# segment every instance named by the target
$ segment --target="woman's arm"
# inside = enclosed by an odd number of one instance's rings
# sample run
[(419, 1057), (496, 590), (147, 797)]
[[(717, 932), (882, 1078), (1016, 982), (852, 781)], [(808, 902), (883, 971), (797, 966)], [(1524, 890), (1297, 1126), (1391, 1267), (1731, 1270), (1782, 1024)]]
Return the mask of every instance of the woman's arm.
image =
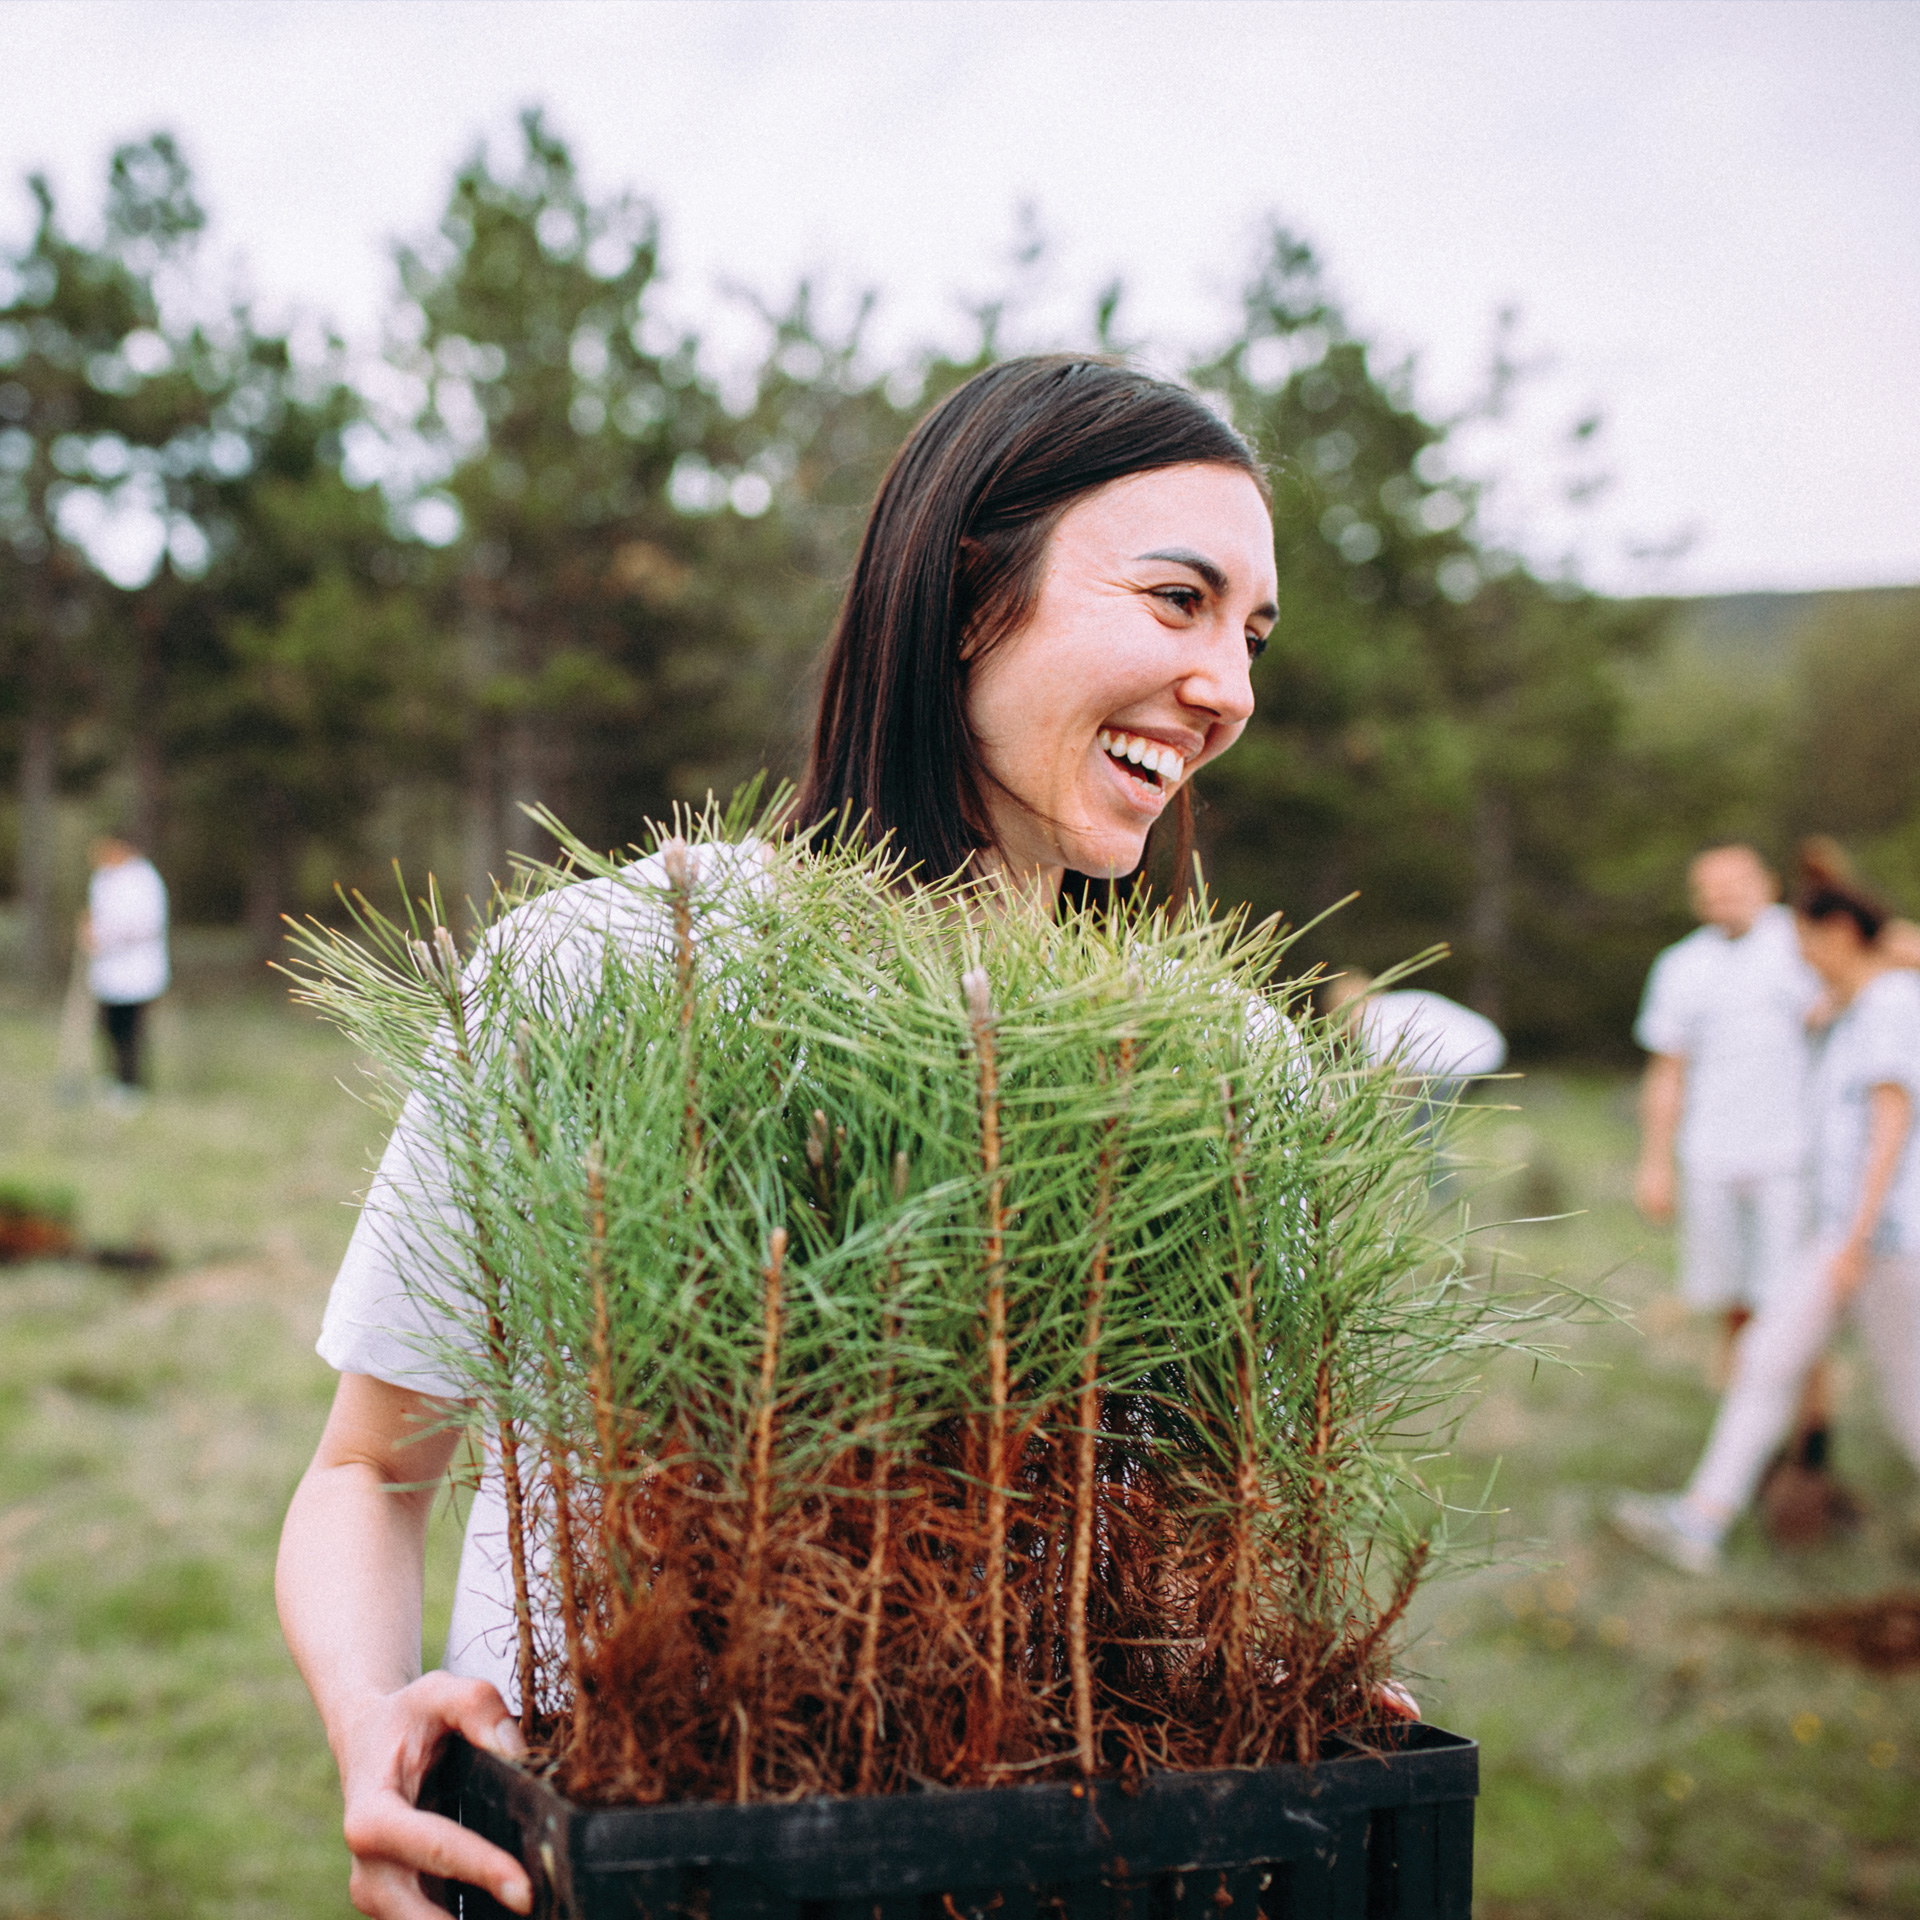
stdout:
[(343, 1373), (320, 1445), (293, 1498), (283, 1530), (276, 1579), (279, 1613), (288, 1644), (318, 1708), (342, 1778), (347, 1843), (354, 1858), (349, 1892), (357, 1909), (382, 1920), (440, 1920), (418, 1885), (420, 1871), (484, 1887), (515, 1912), (530, 1910), (531, 1885), (516, 1860), (450, 1821), (414, 1809), (420, 1782), (449, 1730), (510, 1757), (520, 1751), (520, 1736), (495, 1688), (486, 1682), (420, 1671), (425, 1539), (435, 1491), (457, 1444), (452, 1431), (416, 1439), (444, 1410), (435, 1401), (367, 1376)]
[(1896, 1081), (1872, 1085), (1868, 1095), (1867, 1142), (1861, 1192), (1854, 1221), (1830, 1268), (1830, 1282), (1838, 1299), (1845, 1300), (1856, 1290), (1864, 1273), (1866, 1256), (1912, 1124), (1913, 1102), (1908, 1090)]

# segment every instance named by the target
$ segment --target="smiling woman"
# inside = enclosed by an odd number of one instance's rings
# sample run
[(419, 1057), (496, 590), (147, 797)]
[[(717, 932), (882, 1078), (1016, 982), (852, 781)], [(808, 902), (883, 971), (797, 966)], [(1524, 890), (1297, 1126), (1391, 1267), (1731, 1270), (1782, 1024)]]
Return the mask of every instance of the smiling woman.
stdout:
[[(1138, 872), (1152, 829), (1171, 810), (1184, 831), (1191, 774), (1233, 744), (1253, 710), (1248, 669), (1275, 617), (1275, 569), (1264, 482), (1247, 445), (1188, 391), (1100, 359), (1053, 357), (1010, 361), (979, 374), (924, 419), (883, 482), (827, 658), (815, 747), (797, 822), (887, 849), (924, 883), (1002, 883), (1040, 908)], [(329, 1425), (289, 1512), (278, 1573), (282, 1618), (341, 1765), (355, 1902), (365, 1913), (422, 1920), (421, 1870), (485, 1886), (516, 1912), (534, 1898), (524, 1871), (510, 1856), (414, 1804), (425, 1768), (451, 1729), (508, 1753), (534, 1732), (538, 1690), (516, 1447), (500, 1440), (471, 1512), (444, 1672), (419, 1675), (421, 1557), (433, 1487), (447, 1470), (468, 1382), (432, 1359), (446, 1304), (433, 1296), (419, 1220), (453, 1217), (454, 1156), (426, 1136), (418, 1086), (389, 1147), (332, 1293), (319, 1350), (342, 1374)], [(634, 867), (533, 900), (494, 925), (464, 970), (443, 927), (439, 962), (461, 1025), (490, 1003), (480, 978), (527, 947), (529, 980), (552, 978), (562, 1001), (612, 956), (645, 974), (661, 954), (660, 889), (678, 887), (679, 980), (693, 991), (692, 864), (684, 843)], [(726, 849), (705, 879), (748, 897), (766, 881), (765, 845)], [(984, 970), (974, 980), (976, 1051), (991, 1026)], [(471, 1060), (498, 1054), (501, 1032), (475, 1031)], [(678, 1024), (688, 1046), (697, 1033), (690, 999)], [(999, 1119), (982, 1134), (998, 1167)]]
[(1154, 824), (1171, 810), (1179, 826), (1184, 870), (1190, 775), (1233, 743), (1253, 710), (1248, 671), (1275, 617), (1275, 567), (1264, 480), (1248, 445), (1188, 391), (1104, 360), (1059, 356), (1006, 361), (969, 381), (922, 422), (882, 483), (827, 662), (813, 757), (800, 809), (803, 820), (841, 819), (871, 839), (890, 834), (897, 851), (929, 877), (998, 870), (1018, 886), (1057, 892), (1068, 874), (1097, 885), (1136, 873)]

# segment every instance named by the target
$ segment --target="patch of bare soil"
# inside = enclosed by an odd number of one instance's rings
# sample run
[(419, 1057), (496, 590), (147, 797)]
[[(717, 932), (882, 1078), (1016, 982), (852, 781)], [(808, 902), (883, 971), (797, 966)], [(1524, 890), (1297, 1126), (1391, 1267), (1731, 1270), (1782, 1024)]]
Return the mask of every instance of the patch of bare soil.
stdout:
[(1753, 1632), (1787, 1638), (1851, 1660), (1876, 1673), (1891, 1673), (1920, 1668), (1920, 1592), (1905, 1590), (1854, 1602), (1798, 1609), (1777, 1614), (1741, 1614), (1735, 1622)]
[(158, 1330), (183, 1311), (204, 1310), (222, 1311), (268, 1309), (280, 1314), (303, 1347), (317, 1336), (331, 1274), (317, 1269), (304, 1258), (289, 1236), (272, 1236), (258, 1253), (191, 1267), (165, 1275), (158, 1283), (141, 1289), (132, 1308), (133, 1323)]
[(68, 1257), (74, 1250), (75, 1244), (70, 1221), (37, 1208), (0, 1202), (0, 1263), (10, 1264), (39, 1259)]

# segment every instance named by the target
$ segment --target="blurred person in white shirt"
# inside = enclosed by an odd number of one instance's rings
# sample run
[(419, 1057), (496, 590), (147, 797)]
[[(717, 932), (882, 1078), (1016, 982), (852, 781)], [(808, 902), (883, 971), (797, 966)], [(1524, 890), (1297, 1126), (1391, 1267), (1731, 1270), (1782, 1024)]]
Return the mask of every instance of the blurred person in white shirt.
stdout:
[(1418, 1096), (1411, 1118), (1418, 1132), (1431, 1138), (1441, 1116), (1470, 1079), (1498, 1072), (1506, 1061), (1506, 1040), (1496, 1025), (1481, 1014), (1429, 989), (1374, 990), (1371, 975), (1349, 968), (1328, 980), (1321, 999), (1328, 1018), (1344, 1017), (1371, 1066), (1392, 1065)]
[(1681, 1296), (1691, 1307), (1724, 1312), (1731, 1340), (1769, 1291), (1791, 1274), (1806, 1224), (1808, 1147), (1806, 1103), (1811, 1057), (1808, 1022), (1823, 1002), (1823, 984), (1799, 952), (1792, 914), (1779, 903), (1777, 880), (1751, 846), (1723, 844), (1700, 853), (1689, 868), (1689, 891), (1700, 928), (1658, 956), (1649, 975), (1634, 1032), (1649, 1058), (1640, 1100), (1641, 1146), (1634, 1182), (1635, 1201), (1646, 1218), (1661, 1222), (1680, 1216)]
[[(1689, 891), (1699, 929), (1659, 955), (1649, 975), (1634, 1033), (1649, 1057), (1640, 1099), (1641, 1145), (1634, 1186), (1636, 1204), (1651, 1221), (1679, 1220), (1680, 1297), (1689, 1307), (1722, 1315), (1727, 1367), (1742, 1329), (1774, 1294), (1803, 1280), (1802, 1246), (1808, 1229), (1809, 1081), (1813, 1055), (1811, 1029), (1826, 1012), (1826, 988), (1799, 948), (1793, 915), (1780, 903), (1777, 878), (1751, 846), (1725, 843), (1702, 851), (1688, 869)], [(1823, 1475), (1829, 1448), (1825, 1366), (1810, 1371), (1789, 1461), (1797, 1468)]]
[(1498, 1027), (1484, 1016), (1436, 992), (1424, 989), (1396, 989), (1374, 993), (1370, 976), (1350, 969), (1331, 981), (1326, 998), (1330, 1014), (1360, 1002), (1352, 1019), (1371, 1063), (1400, 1063), (1410, 1076), (1451, 1085), (1499, 1071), (1506, 1059), (1506, 1042)]
[(114, 835), (103, 835), (92, 844), (87, 908), (80, 925), (80, 941), (88, 957), (88, 983), (111, 1051), (115, 1084), (123, 1099), (137, 1097), (144, 1084), (145, 1015), (150, 1004), (164, 992), (170, 981), (167, 890), (157, 870), (133, 845)]

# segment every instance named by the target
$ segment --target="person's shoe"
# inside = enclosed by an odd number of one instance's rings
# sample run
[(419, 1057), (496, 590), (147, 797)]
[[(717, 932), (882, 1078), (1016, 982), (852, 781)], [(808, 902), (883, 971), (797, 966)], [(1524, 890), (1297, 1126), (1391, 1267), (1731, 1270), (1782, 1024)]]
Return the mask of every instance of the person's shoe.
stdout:
[(1717, 1571), (1720, 1565), (1719, 1539), (1685, 1514), (1679, 1497), (1627, 1493), (1616, 1498), (1609, 1515), (1616, 1530), (1627, 1540), (1673, 1568), (1694, 1575), (1705, 1575)]
[(1772, 1461), (1756, 1493), (1756, 1504), (1766, 1532), (1775, 1545), (1790, 1550), (1814, 1547), (1830, 1542), (1836, 1535), (1857, 1529), (1864, 1515), (1859, 1502), (1825, 1467), (1808, 1465), (1783, 1453)]

